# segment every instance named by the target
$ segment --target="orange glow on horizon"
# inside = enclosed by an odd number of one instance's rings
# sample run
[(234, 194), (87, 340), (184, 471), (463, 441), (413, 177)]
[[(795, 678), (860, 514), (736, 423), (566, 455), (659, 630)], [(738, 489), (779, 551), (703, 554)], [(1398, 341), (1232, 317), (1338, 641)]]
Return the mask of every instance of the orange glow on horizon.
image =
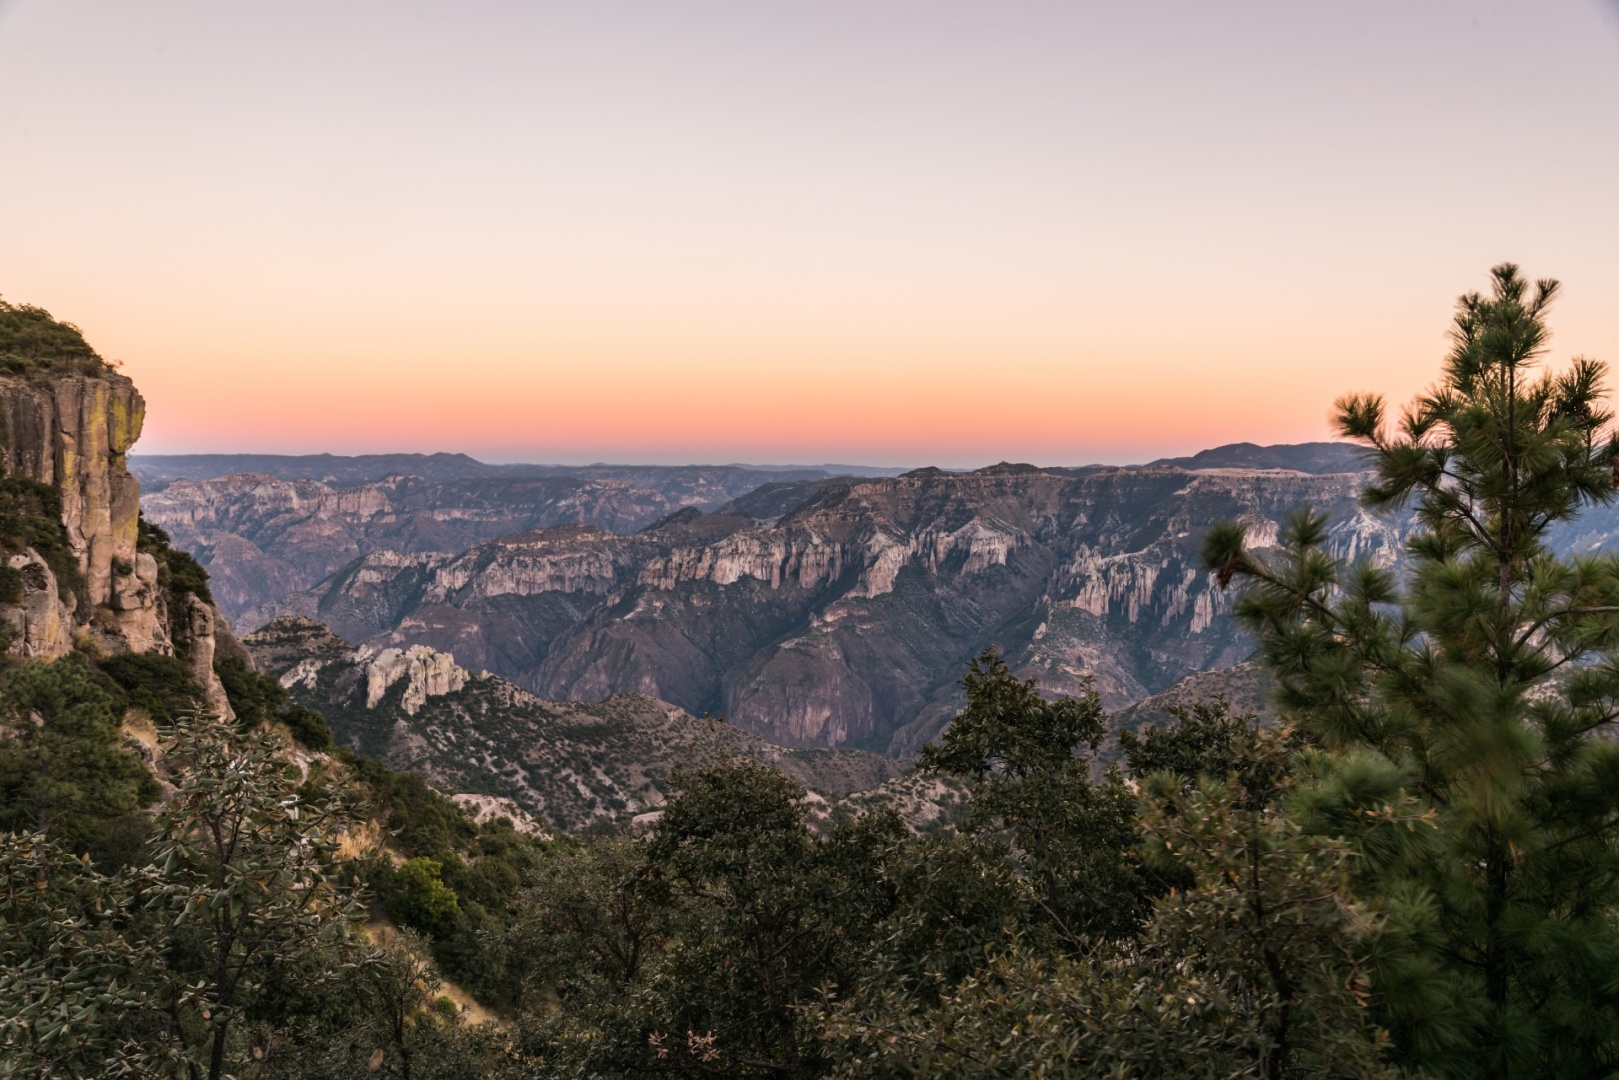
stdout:
[[(1619, 18), (1600, 6), (1480, 11), (1460, 0), (1417, 10), (1390, 0), (1339, 8), (1261, 0), (1226, 11), (1189, 4), (1171, 21), (1122, 6), (830, 1), (804, 10), (718, 1), (704, 18), (627, 0), (628, 19), (591, 5), (278, 5), (240, 8), (180, 0), (158, 12), (43, 0), (0, 0), (0, 97), (16, 103), (7, 146), (24, 168), (0, 170), (0, 294), (74, 322), (139, 384), (150, 405), (139, 453), (462, 451), (487, 460), (923, 464), (965, 468), (1007, 459), (1049, 464), (1141, 461), (1224, 443), (1323, 440), (1335, 397), (1373, 390), (1399, 405), (1438, 375), (1453, 300), (1504, 258), (1563, 281), (1551, 357), (1619, 360), (1619, 217), (1611, 199), (1619, 142), (1605, 137), (1619, 93)], [(1482, 135), (1534, 130), (1534, 154)], [(1500, 72), (1536, 81), (1503, 95)]]

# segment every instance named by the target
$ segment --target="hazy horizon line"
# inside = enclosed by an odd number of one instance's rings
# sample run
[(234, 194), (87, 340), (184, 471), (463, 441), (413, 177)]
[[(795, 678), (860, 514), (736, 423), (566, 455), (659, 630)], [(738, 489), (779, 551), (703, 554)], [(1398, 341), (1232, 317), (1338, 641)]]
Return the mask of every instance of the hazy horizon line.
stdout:
[(480, 465), (500, 467), (570, 468), (615, 467), (622, 468), (657, 467), (737, 468), (757, 471), (814, 470), (818, 471), (861, 470), (901, 473), (929, 467), (955, 472), (968, 472), (1000, 465), (1029, 465), (1040, 468), (1122, 467), (1144, 465), (1159, 461), (1189, 458), (1217, 450), (1249, 446), (1265, 450), (1330, 445), (1354, 446), (1342, 440), (1309, 440), (1301, 442), (1262, 443), (1240, 439), (1183, 453), (1165, 452), (1145, 458), (1067, 462), (1017, 460), (1012, 455), (976, 464), (939, 464), (932, 462), (905, 464), (882, 464), (854, 461), (830, 462), (711, 461), (684, 459), (654, 460), (536, 460), (502, 456), (485, 458), (465, 451), (370, 451), (358, 453), (265, 451), (251, 450), (164, 452), (129, 452), (130, 459), (180, 459), (245, 457), (298, 458), (324, 458), (336, 460), (394, 457), (460, 457)]

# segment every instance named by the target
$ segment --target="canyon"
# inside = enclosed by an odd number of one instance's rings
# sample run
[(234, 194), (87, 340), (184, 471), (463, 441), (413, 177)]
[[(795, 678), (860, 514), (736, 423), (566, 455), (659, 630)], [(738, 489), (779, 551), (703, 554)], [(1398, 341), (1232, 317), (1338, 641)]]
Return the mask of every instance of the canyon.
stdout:
[[(320, 621), (343, 638), (379, 652), (426, 646), (469, 670), (490, 672), (544, 699), (595, 703), (619, 694), (643, 694), (788, 746), (853, 748), (907, 758), (940, 732), (959, 704), (958, 681), (966, 660), (992, 645), (1048, 693), (1097, 692), (1108, 709), (1126, 709), (1190, 674), (1239, 664), (1252, 646), (1225, 615), (1230, 600), (1200, 565), (1201, 532), (1217, 519), (1243, 519), (1261, 548), (1274, 543), (1291, 511), (1309, 505), (1330, 514), (1334, 547), (1345, 557), (1392, 561), (1408, 523), (1369, 515), (1356, 501), (1366, 477), (1349, 447), (1316, 444), (1297, 448), (1232, 447), (1148, 466), (1051, 469), (1005, 464), (960, 474), (925, 468), (896, 476), (764, 480), (724, 502), (690, 503), (647, 523), (640, 519), (672, 504), (618, 489), (610, 502), (589, 502), (590, 479), (549, 502), (525, 487), (527, 502), (496, 503), (482, 481), (393, 477), (347, 487), (247, 475), (174, 482), (146, 500), (146, 516), (206, 562), (221, 592), (256, 565), (253, 551), (310, 559), (297, 573), (263, 579), (270, 588), (233, 594), (243, 629), (286, 613)], [(278, 582), (298, 586), (269, 599)]]
[[(250, 629), (271, 617), (260, 609), (289, 593), (309, 588), (358, 557), (373, 551), (460, 552), (482, 540), (561, 524), (589, 524), (617, 533), (630, 533), (687, 506), (710, 511), (742, 494), (824, 480), (827, 474), (815, 469), (770, 470), (733, 466), (562, 467), (486, 466), (462, 455), (380, 455), (347, 460), (324, 455), (280, 459), (265, 455), (208, 455), (200, 458), (136, 458), (131, 467), (144, 485), (143, 513), (209, 570), (220, 609), (235, 623)], [(248, 464), (263, 471), (212, 475), (214, 466)], [(417, 466), (426, 476), (399, 470)]]

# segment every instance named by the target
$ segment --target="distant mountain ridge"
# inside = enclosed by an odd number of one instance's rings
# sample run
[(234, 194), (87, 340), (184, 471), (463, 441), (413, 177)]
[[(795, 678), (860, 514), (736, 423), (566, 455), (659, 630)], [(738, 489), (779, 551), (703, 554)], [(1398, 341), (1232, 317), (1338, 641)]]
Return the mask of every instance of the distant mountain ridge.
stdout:
[[(708, 465), (636, 465), (599, 462), (585, 465), (530, 463), (486, 463), (460, 452), (336, 455), (328, 453), (300, 455), (236, 453), (206, 454), (130, 454), (127, 466), (151, 492), (177, 480), (203, 480), (250, 472), (286, 480), (311, 480), (342, 486), (378, 482), (392, 475), (408, 475), (439, 481), (479, 478), (529, 478), (566, 477), (621, 480), (644, 483), (660, 474), (694, 470), (734, 472), (755, 476), (756, 485), (838, 477), (874, 478), (900, 475), (914, 468), (854, 464), (766, 465), (739, 463)], [(1329, 442), (1263, 445), (1241, 442), (1215, 447), (1187, 457), (1160, 458), (1147, 465), (1190, 468), (1284, 468), (1313, 473), (1360, 470), (1364, 452), (1349, 443)], [(1109, 466), (1093, 465), (1070, 467), (1054, 466), (1055, 471), (1088, 471)]]
[[(590, 701), (629, 691), (667, 700), (693, 714), (710, 712), (783, 745), (858, 747), (903, 758), (936, 735), (958, 704), (964, 660), (993, 643), (1048, 692), (1081, 692), (1091, 678), (1111, 710), (1163, 693), (1180, 678), (1244, 661), (1252, 645), (1223, 614), (1229, 600), (1200, 566), (1201, 531), (1218, 519), (1242, 518), (1261, 549), (1274, 541), (1291, 511), (1306, 505), (1329, 513), (1336, 549), (1349, 556), (1395, 559), (1409, 521), (1370, 515), (1357, 502), (1367, 478), (1358, 449), (1334, 442), (1268, 446), (1239, 443), (1141, 466), (1050, 468), (1005, 462), (968, 473), (928, 467), (876, 478), (754, 473), (737, 467), (599, 467), (614, 478), (500, 476), (441, 482), (399, 475), (355, 486), (247, 475), (178, 482), (146, 498), (146, 514), (209, 567), (221, 605), (248, 630), (283, 612), (318, 619), (348, 639), (378, 649), (428, 645), (549, 699)], [(1561, 531), (1559, 544), (1580, 552), (1610, 546), (1619, 535), (1619, 513), (1603, 509)]]
[(1215, 468), (1265, 469), (1285, 469), (1315, 474), (1364, 471), (1367, 467), (1367, 450), (1354, 444), (1341, 442), (1313, 442), (1298, 444), (1259, 445), (1246, 441), (1212, 448), (1187, 457), (1162, 458), (1149, 463), (1148, 467), (1175, 467), (1193, 470)]
[(375, 550), (458, 553), (485, 540), (551, 526), (587, 523), (621, 535), (634, 533), (684, 508), (709, 511), (768, 490), (783, 508), (756, 516), (777, 516), (835, 478), (749, 472), (728, 466), (660, 468), (602, 467), (614, 476), (475, 476), (439, 480), (397, 473), (362, 483), (335, 483), (249, 472), (201, 480), (177, 479), (143, 495), (144, 517), (164, 529), (211, 572), (216, 600), (230, 620), (257, 626), (254, 610), (311, 586), (358, 557)]
[(579, 465), (513, 463), (507, 464), (484, 463), (466, 454), (438, 452), (355, 455), (312, 454), (308, 455), (251, 454), (129, 455), (129, 469), (153, 492), (177, 480), (205, 480), (240, 474), (257, 474), (292, 481), (309, 479), (341, 487), (379, 482), (393, 475), (408, 475), (441, 482), (472, 479), (528, 479), (566, 477), (588, 480), (616, 480), (656, 488), (661, 478), (697, 472), (728, 477), (732, 486), (822, 478), (835, 475), (878, 476), (898, 474), (903, 469), (866, 466), (780, 466), (729, 464), (707, 465), (647, 465), (598, 463)]

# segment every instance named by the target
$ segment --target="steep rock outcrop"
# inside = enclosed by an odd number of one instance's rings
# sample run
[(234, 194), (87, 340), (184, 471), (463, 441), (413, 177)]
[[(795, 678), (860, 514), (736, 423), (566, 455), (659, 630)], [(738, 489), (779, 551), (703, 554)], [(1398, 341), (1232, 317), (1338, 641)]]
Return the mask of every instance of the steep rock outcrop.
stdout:
[(395, 683), (404, 681), (400, 707), (408, 715), (414, 716), (429, 698), (459, 691), (465, 686), (469, 674), (455, 663), (453, 655), (438, 652), (422, 645), (414, 645), (407, 649), (389, 648), (377, 654), (364, 647), (356, 653), (356, 662), (365, 664), (367, 679), (366, 708), (375, 708)]
[(11, 605), (0, 605), (0, 617), (10, 632), (13, 651), (25, 658), (50, 658), (63, 655), (72, 648), (72, 609), (62, 600), (56, 578), (46, 561), (30, 548), (7, 559), (7, 565), (20, 573), (22, 588), (21, 602)]
[[(109, 372), (99, 376), (0, 378), (0, 472), (51, 486), (59, 495), (62, 526), (82, 579), (82, 593), (72, 601), (78, 623), (88, 623), (96, 610), (105, 612), (94, 625), (117, 646), (135, 651), (166, 651), (170, 644), (158, 589), (156, 561), (138, 552), (139, 484), (127, 469), (126, 454), (140, 434), (146, 403), (128, 378)], [(54, 656), (65, 652), (61, 635), (47, 635), (51, 642), (37, 655)]]
[[(0, 471), (55, 487), (60, 494), (62, 524), (84, 580), (84, 600), (92, 607), (110, 607), (118, 588), (114, 568), (135, 567), (139, 502), (139, 484), (126, 468), (125, 455), (140, 433), (146, 403), (129, 379), (114, 373), (98, 377), (74, 376), (40, 379), (0, 378), (0, 421), (4, 426), (4, 438), (0, 442)], [(119, 623), (148, 621), (138, 602), (116, 607)]]
[(214, 669), (214, 663), (218, 650), (216, 635), (216, 612), (212, 606), (193, 594), (188, 596), (185, 616), (187, 649), (192, 679), (202, 688), (205, 706), (218, 717), (229, 720), (236, 718), (222, 683)]

